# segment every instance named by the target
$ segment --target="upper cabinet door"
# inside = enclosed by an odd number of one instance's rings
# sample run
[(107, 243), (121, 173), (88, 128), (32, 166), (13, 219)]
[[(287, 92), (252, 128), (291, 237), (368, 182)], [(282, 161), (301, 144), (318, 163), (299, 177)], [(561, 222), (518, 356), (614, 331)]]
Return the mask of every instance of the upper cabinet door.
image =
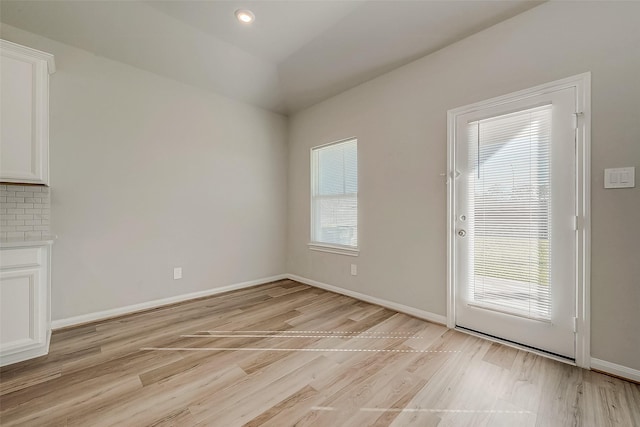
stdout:
[(0, 39), (0, 182), (43, 184), (49, 185), (49, 75), (55, 71), (53, 55), (5, 41)]

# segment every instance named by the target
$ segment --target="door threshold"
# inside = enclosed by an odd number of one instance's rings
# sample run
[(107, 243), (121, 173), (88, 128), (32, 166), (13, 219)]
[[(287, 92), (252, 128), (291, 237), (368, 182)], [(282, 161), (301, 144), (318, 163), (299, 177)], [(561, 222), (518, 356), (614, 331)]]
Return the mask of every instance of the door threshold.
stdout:
[(575, 359), (568, 358), (563, 356), (548, 352), (532, 347), (500, 338), (456, 325), (454, 329), (461, 332), (480, 338), (484, 339), (517, 349), (525, 351), (573, 366), (577, 366)]

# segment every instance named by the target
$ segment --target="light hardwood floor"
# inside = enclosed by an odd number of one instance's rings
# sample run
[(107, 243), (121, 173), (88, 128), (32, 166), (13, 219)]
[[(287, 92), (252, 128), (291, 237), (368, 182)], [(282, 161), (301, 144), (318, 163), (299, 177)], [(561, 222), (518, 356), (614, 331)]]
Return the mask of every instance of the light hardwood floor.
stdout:
[(196, 426), (392, 426), (640, 426), (640, 385), (581, 369), (475, 337), (344, 296), (285, 280), (265, 285), (55, 332), (50, 355), (0, 369), (0, 419), (2, 426)]

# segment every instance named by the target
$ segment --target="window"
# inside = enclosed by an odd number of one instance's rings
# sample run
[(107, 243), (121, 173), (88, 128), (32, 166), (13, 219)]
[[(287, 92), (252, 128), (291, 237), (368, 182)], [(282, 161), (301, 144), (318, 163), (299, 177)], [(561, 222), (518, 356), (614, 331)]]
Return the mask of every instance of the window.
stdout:
[(311, 149), (311, 249), (351, 255), (357, 255), (358, 241), (358, 232), (357, 228), (358, 218), (358, 176), (357, 139), (349, 139)]

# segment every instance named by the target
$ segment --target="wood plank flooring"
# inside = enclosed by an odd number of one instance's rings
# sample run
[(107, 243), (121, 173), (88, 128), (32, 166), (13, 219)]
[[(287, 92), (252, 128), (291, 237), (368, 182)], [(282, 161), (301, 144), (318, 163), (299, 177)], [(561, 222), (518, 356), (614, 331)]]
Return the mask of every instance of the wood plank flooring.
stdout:
[(55, 332), (47, 356), (0, 369), (0, 425), (5, 426), (305, 426), (589, 426), (640, 426), (640, 385), (581, 369), (452, 330), (399, 313), (288, 280)]

